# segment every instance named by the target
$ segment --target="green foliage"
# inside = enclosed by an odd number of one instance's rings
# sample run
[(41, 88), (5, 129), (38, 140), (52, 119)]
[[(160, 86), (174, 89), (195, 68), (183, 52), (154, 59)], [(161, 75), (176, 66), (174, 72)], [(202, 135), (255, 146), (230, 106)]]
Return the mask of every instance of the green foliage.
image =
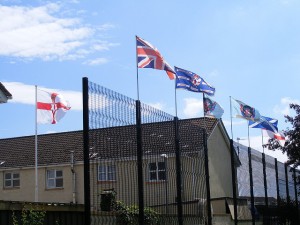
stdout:
[(294, 166), (295, 167), (300, 166), (300, 153), (299, 149), (300, 145), (300, 105), (296, 104), (290, 104), (290, 108), (294, 110), (296, 115), (293, 117), (289, 115), (285, 115), (286, 121), (284, 121), (290, 123), (290, 124), (292, 128), (291, 129), (287, 128), (286, 130), (283, 130), (283, 133), (287, 138), (284, 146), (280, 146), (280, 145), (276, 139), (269, 139), (269, 140), (268, 144), (264, 145), (267, 147), (271, 150), (276, 150), (278, 149), (287, 154), (288, 158), (288, 164), (293, 164)]
[(19, 221), (18, 219), (14, 212), (13, 211), (12, 217), (13, 221), (13, 225), (43, 225), (46, 213), (44, 210), (38, 208), (38, 206), (34, 207), (35, 206), (30, 205), (30, 208), (25, 208), (27, 207), (23, 206), (21, 214), (21, 218)]
[[(117, 201), (116, 204), (115, 208), (117, 215), (117, 224), (120, 225), (138, 225), (139, 208), (135, 205), (130, 206), (126, 206), (124, 203)], [(144, 210), (144, 225), (157, 225), (159, 222), (159, 214), (154, 210), (150, 208), (146, 207)]]

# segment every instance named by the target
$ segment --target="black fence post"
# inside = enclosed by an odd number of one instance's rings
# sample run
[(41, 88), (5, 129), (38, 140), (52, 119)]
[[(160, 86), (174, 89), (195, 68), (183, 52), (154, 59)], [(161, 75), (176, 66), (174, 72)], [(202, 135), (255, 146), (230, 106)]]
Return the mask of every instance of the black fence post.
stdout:
[(254, 199), (253, 182), (252, 165), (251, 149), (252, 148), (248, 147), (248, 152), (249, 168), (250, 185), (251, 204), (251, 208), (252, 222), (253, 225), (255, 224), (255, 210)]
[(279, 207), (281, 203), (280, 202), (280, 197), (279, 182), (278, 169), (278, 165), (277, 158), (275, 158), (275, 168), (276, 182), (277, 198), (277, 206)]
[(288, 173), (287, 169), (288, 167), (286, 163), (284, 163), (285, 173), (286, 187), (286, 193), (287, 203), (288, 207), (290, 205), (290, 201), (289, 188), (288, 177)]
[(298, 205), (298, 198), (297, 183), (297, 179), (296, 170), (297, 169), (293, 168), (294, 187), (295, 195), (295, 203), (298, 210), (299, 203)]
[(137, 142), (137, 159), (138, 187), (139, 208), (139, 225), (143, 225), (144, 223), (144, 200), (143, 173), (143, 164), (142, 159), (143, 161), (142, 142), (142, 137), (141, 118), (141, 109), (140, 102), (138, 99), (136, 102), (136, 122)]
[(295, 195), (295, 205), (297, 212), (297, 219), (296, 221), (298, 225), (299, 223), (299, 211), (298, 206), (299, 208), (298, 199), (297, 184), (296, 170), (297, 169), (293, 168), (294, 187)]
[(183, 214), (182, 195), (182, 186), (181, 167), (181, 156), (180, 147), (179, 130), (178, 117), (174, 117), (175, 135), (175, 146), (176, 164), (176, 175), (177, 193), (177, 207), (178, 219), (178, 223), (179, 225), (183, 225)]
[(268, 201), (268, 196), (267, 185), (266, 170), (266, 166), (265, 155), (266, 154), (262, 153), (262, 157), (263, 169), (264, 185), (265, 199), (265, 204), (268, 209), (269, 204)]
[(206, 129), (204, 129), (202, 130), (203, 134), (203, 142), (204, 146), (205, 162), (205, 169), (206, 181), (207, 199), (207, 207), (208, 225), (212, 225), (212, 220), (211, 203), (210, 186), (209, 168), (208, 153), (207, 142), (207, 138)]
[(232, 183), (233, 200), (234, 206), (234, 224), (236, 225), (238, 224), (237, 209), (237, 194), (236, 177), (235, 160), (234, 154), (235, 156), (235, 150), (233, 145), (233, 141), (234, 140), (230, 139), (230, 147), (231, 161), (231, 165)]
[(89, 100), (88, 92), (89, 88), (88, 87), (88, 78), (86, 77), (85, 76), (82, 80), (83, 102), (83, 141), (84, 169), (84, 208), (85, 212), (84, 217), (84, 224), (86, 225), (90, 225), (91, 223), (91, 216), (90, 189), (90, 173), (89, 152), (89, 109), (88, 98)]

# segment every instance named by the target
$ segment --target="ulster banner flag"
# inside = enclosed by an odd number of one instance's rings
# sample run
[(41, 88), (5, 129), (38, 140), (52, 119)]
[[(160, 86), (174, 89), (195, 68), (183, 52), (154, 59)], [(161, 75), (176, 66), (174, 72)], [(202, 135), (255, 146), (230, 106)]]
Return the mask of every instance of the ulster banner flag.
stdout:
[(37, 100), (36, 104), (37, 110), (37, 123), (42, 124), (55, 124), (61, 119), (62, 119), (66, 112), (71, 108), (66, 100), (60, 94), (56, 93), (51, 93), (43, 90), (37, 89)]

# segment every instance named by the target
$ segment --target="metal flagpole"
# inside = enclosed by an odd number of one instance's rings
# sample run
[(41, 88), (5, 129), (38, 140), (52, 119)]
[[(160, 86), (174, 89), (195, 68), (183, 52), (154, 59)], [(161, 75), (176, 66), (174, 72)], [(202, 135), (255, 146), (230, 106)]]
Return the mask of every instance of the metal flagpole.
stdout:
[(249, 122), (247, 126), (248, 128), (248, 147), (250, 147), (250, 142), (249, 129)]
[(37, 131), (37, 85), (35, 85), (35, 202), (38, 202), (38, 152)]
[(137, 41), (137, 35), (135, 36), (136, 40), (135, 38), (136, 46), (136, 63), (137, 77), (137, 100), (139, 100), (139, 81), (138, 66), (138, 56)]
[(176, 81), (177, 77), (176, 75), (175, 82), (175, 115), (177, 118), (177, 94)]
[(262, 140), (262, 144), (263, 152), (264, 154), (264, 141), (262, 129), (261, 130)]
[(229, 96), (230, 98), (230, 112), (231, 126), (231, 138), (233, 141), (233, 135), (232, 122), (232, 103), (231, 96)]
[(205, 105), (204, 100), (205, 96), (203, 91), (202, 93), (203, 105), (203, 110), (204, 124), (205, 130), (207, 131), (206, 114), (205, 116)]

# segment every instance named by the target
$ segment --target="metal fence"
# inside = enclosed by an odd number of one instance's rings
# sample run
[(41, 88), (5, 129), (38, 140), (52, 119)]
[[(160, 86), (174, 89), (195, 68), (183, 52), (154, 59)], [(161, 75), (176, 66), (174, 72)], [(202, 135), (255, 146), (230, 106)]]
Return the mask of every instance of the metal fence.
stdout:
[(235, 142), (234, 147), (239, 157), (241, 164), (237, 169), (238, 199), (247, 199), (252, 216), (252, 224), (255, 224), (255, 221), (262, 220), (266, 224), (281, 223), (288, 222), (291, 224), (298, 224), (298, 190), (297, 192), (298, 185), (296, 181), (296, 170), (286, 164), (279, 162), (274, 158), (258, 151), (242, 145)]
[(181, 120), (164, 112), (93, 83), (84, 78), (83, 83), (84, 115), (84, 132), (85, 142), (84, 146), (85, 164), (85, 209), (89, 217), (86, 224), (152, 224), (211, 224), (210, 193), (209, 193), (207, 153), (205, 130), (189, 120)]

